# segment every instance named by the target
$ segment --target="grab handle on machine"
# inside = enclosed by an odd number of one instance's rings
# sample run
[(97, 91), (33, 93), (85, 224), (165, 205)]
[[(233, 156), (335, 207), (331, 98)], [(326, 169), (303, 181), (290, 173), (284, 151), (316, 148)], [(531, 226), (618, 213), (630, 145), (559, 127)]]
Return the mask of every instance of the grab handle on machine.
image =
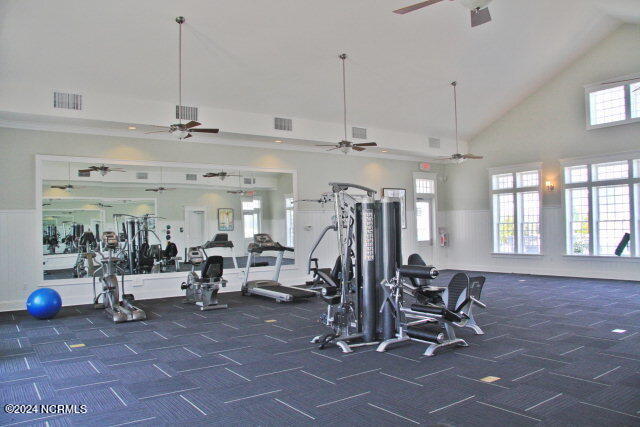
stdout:
[(422, 279), (434, 279), (439, 276), (439, 271), (435, 267), (431, 266), (405, 265), (398, 268), (398, 272), (401, 277), (413, 278)]
[(332, 182), (328, 184), (331, 186), (334, 193), (341, 191), (345, 191), (349, 189), (349, 188), (353, 188), (361, 190), (366, 192), (368, 197), (373, 197), (377, 192), (374, 190), (360, 185), (347, 183), (338, 183)]
[(470, 297), (470, 300), (474, 303), (481, 307), (481, 308), (485, 308), (487, 307), (486, 304), (485, 304), (479, 300), (473, 297)]

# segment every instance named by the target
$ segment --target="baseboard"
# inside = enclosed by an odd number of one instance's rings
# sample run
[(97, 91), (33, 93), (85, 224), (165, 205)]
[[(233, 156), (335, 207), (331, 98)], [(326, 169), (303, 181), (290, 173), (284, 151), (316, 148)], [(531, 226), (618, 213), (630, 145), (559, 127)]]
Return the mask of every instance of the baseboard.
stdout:
[(509, 267), (504, 267), (493, 265), (467, 265), (463, 266), (452, 264), (440, 267), (441, 270), (456, 270), (501, 273), (532, 275), (562, 277), (570, 277), (590, 279), (615, 280), (632, 281), (638, 281), (640, 278), (629, 278), (630, 273), (615, 274), (604, 274), (591, 271), (583, 271), (579, 269), (569, 269), (537, 268), (529, 266), (519, 268)]

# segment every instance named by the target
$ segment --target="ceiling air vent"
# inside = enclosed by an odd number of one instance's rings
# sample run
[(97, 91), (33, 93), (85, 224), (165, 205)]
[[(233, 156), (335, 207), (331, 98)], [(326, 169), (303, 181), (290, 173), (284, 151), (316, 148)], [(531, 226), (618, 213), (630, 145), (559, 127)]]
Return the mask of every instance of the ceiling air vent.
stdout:
[(367, 129), (365, 128), (356, 127), (352, 127), (352, 137), (355, 139), (367, 139)]
[(67, 93), (59, 92), (54, 92), (53, 104), (54, 108), (58, 108), (76, 110), (82, 110), (82, 95), (76, 94)]
[(274, 123), (274, 127), (276, 130), (291, 131), (292, 131), (292, 119), (282, 118), (276, 117)]
[(78, 171), (78, 177), (88, 177), (92, 176), (90, 175), (90, 171), (82, 172), (84, 171)]
[(244, 177), (243, 179), (243, 183), (246, 185), (252, 185), (256, 183), (256, 181), (255, 177)]
[(198, 108), (196, 107), (184, 106), (180, 106), (176, 105), (176, 119), (189, 120), (198, 121)]
[(441, 146), (441, 140), (437, 138), (435, 138), (429, 137), (429, 141), (428, 139), (429, 144), (429, 148), (440, 148)]
[(149, 179), (148, 178), (148, 173), (146, 172), (137, 172), (136, 175), (136, 179), (143, 180)]
[(197, 181), (197, 174), (186, 174), (186, 180), (189, 181)]

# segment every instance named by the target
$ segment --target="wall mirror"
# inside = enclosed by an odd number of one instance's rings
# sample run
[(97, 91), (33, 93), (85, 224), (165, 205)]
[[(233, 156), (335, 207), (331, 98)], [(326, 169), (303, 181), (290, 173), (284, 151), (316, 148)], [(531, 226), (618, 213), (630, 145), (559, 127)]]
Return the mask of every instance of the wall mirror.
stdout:
[[(131, 162), (51, 156), (38, 156), (38, 202), (41, 207), (43, 280), (90, 280), (94, 271), (100, 265), (101, 237), (106, 230), (116, 232), (119, 241), (118, 262), (127, 275), (173, 274), (180, 277), (192, 268), (188, 262), (188, 248), (201, 246), (207, 256), (218, 255), (223, 257), (225, 270), (245, 269), (247, 259), (247, 248), (257, 233), (265, 233), (284, 246), (295, 247), (294, 218), (295, 171), (254, 170), (214, 165)], [(253, 262), (255, 268), (274, 269), (277, 253), (265, 252)], [(295, 252), (284, 252), (283, 269), (295, 265)]]

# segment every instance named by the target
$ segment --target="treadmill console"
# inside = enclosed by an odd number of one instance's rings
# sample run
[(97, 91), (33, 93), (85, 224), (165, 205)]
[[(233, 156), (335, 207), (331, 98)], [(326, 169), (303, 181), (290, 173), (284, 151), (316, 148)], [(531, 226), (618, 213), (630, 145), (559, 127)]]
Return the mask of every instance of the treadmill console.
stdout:
[(249, 252), (260, 253), (266, 251), (277, 251), (281, 252), (288, 251), (293, 251), (293, 248), (283, 246), (279, 243), (274, 241), (269, 234), (265, 233), (254, 234), (254, 242), (249, 244), (248, 249)]

